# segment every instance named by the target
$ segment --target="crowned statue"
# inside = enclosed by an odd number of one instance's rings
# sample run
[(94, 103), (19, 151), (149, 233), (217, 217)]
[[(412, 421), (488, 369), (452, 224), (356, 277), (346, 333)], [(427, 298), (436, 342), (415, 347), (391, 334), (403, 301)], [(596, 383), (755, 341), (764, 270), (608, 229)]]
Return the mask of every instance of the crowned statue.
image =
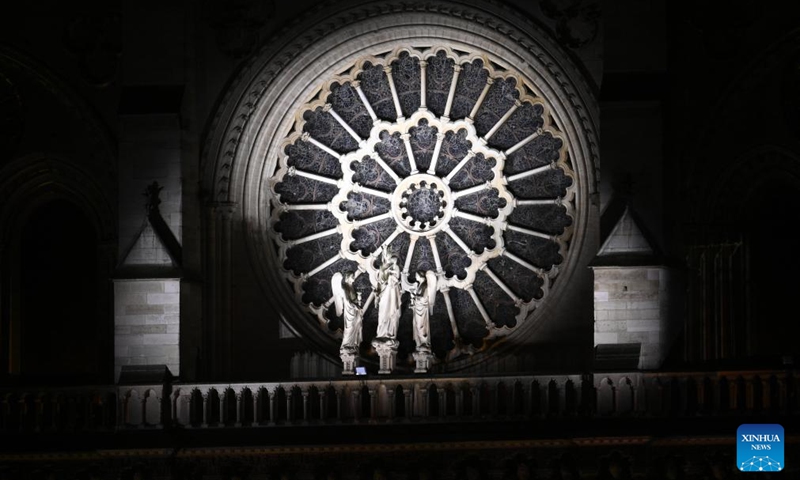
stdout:
[(376, 336), (372, 343), (380, 358), (380, 368), (379, 373), (390, 373), (394, 367), (398, 348), (397, 333), (399, 322), (401, 316), (402, 294), (401, 274), (397, 256), (387, 247), (382, 254), (375, 290), (375, 299), (378, 309), (378, 324)]

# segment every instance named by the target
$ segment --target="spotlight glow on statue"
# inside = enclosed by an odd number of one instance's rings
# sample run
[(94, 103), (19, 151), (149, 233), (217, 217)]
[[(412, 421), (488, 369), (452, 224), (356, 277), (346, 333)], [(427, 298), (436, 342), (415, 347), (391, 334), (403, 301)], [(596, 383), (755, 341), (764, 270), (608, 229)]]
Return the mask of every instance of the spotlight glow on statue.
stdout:
[(376, 288), (376, 300), (378, 305), (379, 319), (376, 341), (386, 344), (397, 345), (396, 337), (401, 311), (401, 292), (400, 269), (398, 263), (398, 258), (388, 249), (383, 253), (382, 262), (378, 275), (378, 282)]
[(430, 330), (430, 318), (432, 314), (437, 292), (437, 274), (431, 270), (424, 272), (416, 271), (416, 284), (412, 285), (411, 296), (411, 304), (413, 311), (413, 337), (416, 344), (416, 350), (413, 355), (416, 362), (415, 372), (423, 373), (428, 371), (432, 357)]
[(353, 374), (358, 362), (359, 345), (362, 339), (362, 328), (363, 310), (361, 306), (361, 295), (354, 286), (355, 276), (353, 272), (342, 273), (338, 272), (332, 276), (331, 285), (335, 306), (336, 314), (343, 317), (343, 337), (340, 349), (340, 357), (344, 365), (343, 374)]
[(375, 291), (375, 300), (378, 306), (378, 325), (376, 337), (371, 343), (380, 356), (380, 368), (379, 373), (390, 373), (394, 367), (399, 343), (396, 338), (398, 326), (401, 315), (402, 296), (400, 272), (397, 256), (392, 253), (391, 249), (387, 248), (382, 255)]

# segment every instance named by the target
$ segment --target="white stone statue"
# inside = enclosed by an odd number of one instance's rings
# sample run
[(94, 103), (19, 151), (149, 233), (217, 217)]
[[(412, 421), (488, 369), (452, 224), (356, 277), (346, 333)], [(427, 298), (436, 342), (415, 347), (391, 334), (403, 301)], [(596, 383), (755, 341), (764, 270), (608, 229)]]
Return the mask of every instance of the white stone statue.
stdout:
[(416, 273), (416, 283), (413, 287), (411, 298), (411, 303), (413, 310), (413, 337), (416, 344), (416, 350), (429, 352), (431, 351), (430, 336), (430, 315), (432, 314), (437, 291), (437, 276), (435, 272), (431, 271)]
[(340, 356), (344, 365), (343, 374), (353, 374), (358, 362), (359, 345), (362, 339), (362, 328), (363, 310), (360, 306), (361, 296), (354, 286), (355, 276), (353, 272), (342, 273), (338, 272), (331, 277), (331, 284), (336, 314), (343, 317), (343, 336), (340, 351)]
[(416, 344), (416, 350), (413, 355), (416, 362), (415, 372), (423, 373), (428, 371), (432, 357), (430, 329), (430, 319), (436, 298), (437, 288), (437, 274), (432, 271), (420, 272), (416, 272), (416, 283), (412, 288), (411, 303), (413, 314), (413, 337)]
[(390, 374), (395, 365), (397, 350), (399, 344), (396, 338), (401, 312), (402, 296), (400, 270), (397, 257), (387, 248), (383, 253), (375, 290), (375, 299), (378, 309), (378, 326), (376, 336), (372, 343), (380, 358), (380, 365), (379, 374)]
[(396, 346), (397, 342), (396, 338), (399, 321), (401, 314), (401, 299), (402, 293), (400, 276), (401, 272), (398, 263), (398, 258), (388, 249), (383, 252), (382, 262), (378, 274), (378, 279), (375, 292), (378, 309), (378, 325), (376, 339), (382, 343)]

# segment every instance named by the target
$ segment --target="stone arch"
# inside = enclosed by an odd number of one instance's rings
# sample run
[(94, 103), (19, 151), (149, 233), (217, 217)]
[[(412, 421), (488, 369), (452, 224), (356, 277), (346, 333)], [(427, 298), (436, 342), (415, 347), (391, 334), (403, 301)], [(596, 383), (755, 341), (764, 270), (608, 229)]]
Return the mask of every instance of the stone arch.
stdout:
[[(560, 278), (569, 277), (581, 262), (588, 261), (591, 249), (581, 248), (591, 240), (587, 234), (591, 218), (597, 218), (596, 206), (591, 205), (590, 196), (596, 192), (596, 172), (598, 165), (596, 134), (596, 101), (586, 78), (552, 37), (532, 21), (506, 8), (489, 9), (443, 1), (406, 3), (390, 10), (362, 1), (339, 3), (337, 13), (314, 11), (294, 27), (301, 35), (284, 35), (289, 40), (270, 43), (250, 59), (224, 96), (209, 131), (203, 153), (203, 185), (210, 215), (221, 220), (211, 228), (230, 233), (231, 224), (242, 231), (252, 265), (263, 291), (284, 291), (287, 285), (275, 267), (277, 253), (275, 245), (266, 234), (272, 213), (267, 182), (275, 167), (275, 158), (280, 157), (282, 139), (294, 132), (295, 114), (304, 103), (317, 98), (320, 80), (339, 76), (355, 59), (381, 51), (407, 47), (416, 42), (427, 45), (439, 42), (466, 50), (482, 51), (519, 68), (521, 72), (551, 104), (554, 118), (569, 143), (569, 161), (577, 180), (574, 197), (576, 208), (569, 254), (559, 269)], [(288, 295), (275, 295), (272, 299), (283, 315), (298, 325), (298, 330), (328, 356), (333, 356), (338, 334), (330, 335), (311, 321), (299, 304)], [(562, 281), (555, 283), (550, 295), (554, 300), (537, 305), (537, 311), (554, 311), (574, 287)], [(494, 348), (481, 355), (464, 355), (439, 366), (444, 370), (458, 370), (486, 360), (494, 355)], [(541, 322), (535, 319), (519, 330), (528, 336)], [(221, 265), (218, 288), (226, 290), (223, 279), (231, 265)], [(221, 209), (227, 212), (221, 217), (215, 216)]]
[(614, 399), (615, 391), (614, 385), (610, 378), (606, 377), (601, 379), (597, 388), (597, 413), (601, 415), (608, 415), (614, 413), (615, 407)]
[[(37, 207), (54, 200), (64, 200), (76, 206), (93, 226), (98, 243), (98, 280), (108, 280), (115, 266), (117, 219), (116, 206), (117, 168), (115, 143), (102, 121), (83, 99), (45, 66), (27, 55), (10, 47), (0, 46), (0, 76), (25, 86), (26, 90), (20, 92), (21, 112), (32, 95), (37, 95), (37, 100), (50, 102), (53, 112), (48, 124), (41, 123), (34, 115), (25, 124), (20, 120), (20, 132), (35, 131), (35, 135), (22, 135), (9, 152), (4, 150), (0, 164), (0, 288), (18, 304), (19, 266), (14, 260), (19, 250), (19, 233)], [(98, 291), (98, 326), (102, 359), (94, 362), (104, 365), (113, 364), (111, 285), (104, 281), (102, 291)], [(21, 351), (18, 340), (2, 333), (1, 337), (12, 342), (0, 345), (0, 371), (19, 374), (19, 359), (8, 353)], [(19, 314), (7, 301), (0, 309), (2, 331), (20, 321)], [(36, 143), (25, 138), (37, 138), (61, 131), (70, 131), (70, 137), (59, 136), (51, 142)], [(96, 380), (109, 381), (112, 374), (110, 370), (101, 372)]]

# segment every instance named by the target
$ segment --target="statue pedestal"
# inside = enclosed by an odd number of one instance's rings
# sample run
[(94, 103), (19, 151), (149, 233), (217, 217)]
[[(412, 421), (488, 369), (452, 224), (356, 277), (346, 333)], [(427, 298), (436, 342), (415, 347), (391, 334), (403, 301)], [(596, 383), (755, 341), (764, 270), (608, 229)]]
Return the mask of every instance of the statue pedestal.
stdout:
[(359, 356), (354, 352), (340, 352), (340, 359), (342, 360), (343, 366), (342, 375), (355, 375), (355, 367), (359, 366)]
[(379, 356), (380, 362), (380, 368), (378, 372), (380, 374), (390, 374), (395, 367), (396, 363), (397, 347), (397, 343), (394, 341), (381, 342), (376, 340), (373, 344), (373, 346), (376, 350)]
[(415, 351), (412, 355), (415, 361), (416, 366), (414, 372), (417, 373), (427, 373), (430, 369), (433, 356), (431, 352), (423, 351)]

